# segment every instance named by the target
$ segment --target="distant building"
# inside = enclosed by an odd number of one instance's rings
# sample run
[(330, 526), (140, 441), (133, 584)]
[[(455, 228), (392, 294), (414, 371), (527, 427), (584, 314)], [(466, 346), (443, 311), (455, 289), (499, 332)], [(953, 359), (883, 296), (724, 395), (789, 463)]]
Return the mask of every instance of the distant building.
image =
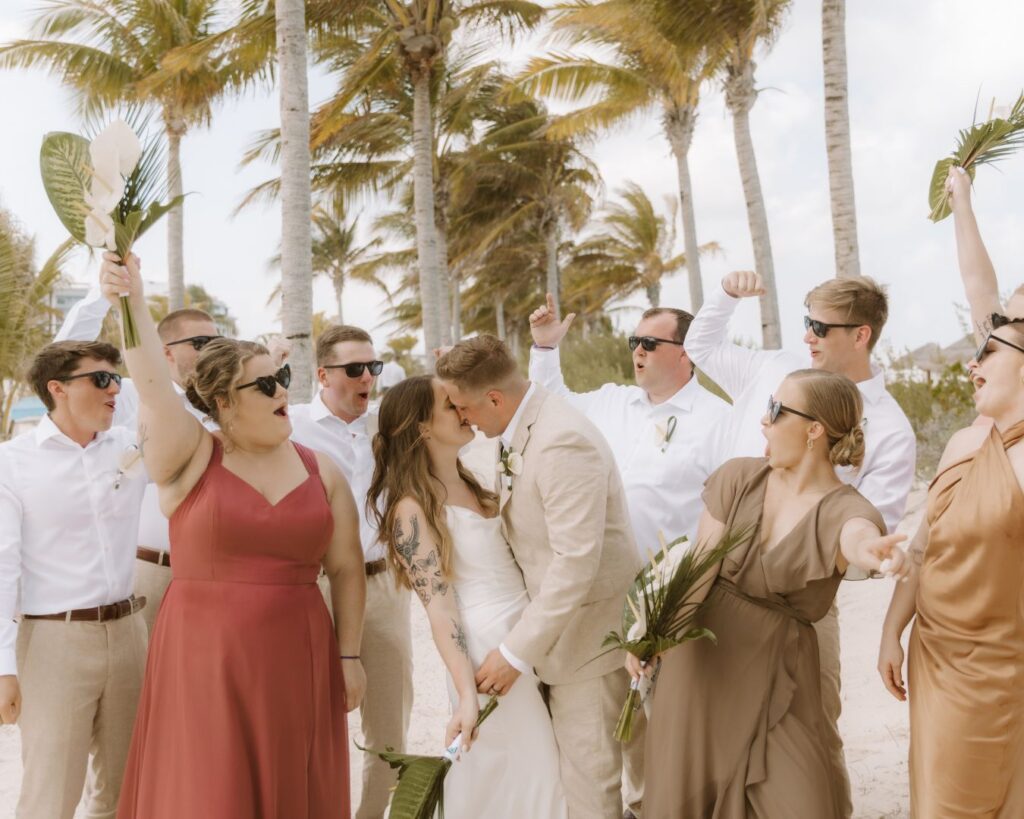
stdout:
[(51, 292), (51, 299), (50, 306), (55, 312), (51, 318), (51, 333), (55, 334), (60, 327), (72, 306), (86, 296), (89, 291), (89, 285), (70, 283), (63, 286), (55, 287)]

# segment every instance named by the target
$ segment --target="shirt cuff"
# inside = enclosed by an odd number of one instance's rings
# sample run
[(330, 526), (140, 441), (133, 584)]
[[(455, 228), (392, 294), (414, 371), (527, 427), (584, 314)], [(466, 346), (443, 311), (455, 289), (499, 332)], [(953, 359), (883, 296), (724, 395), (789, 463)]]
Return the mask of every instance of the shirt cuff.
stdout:
[(504, 643), (499, 644), (499, 650), (508, 663), (514, 667), (518, 671), (522, 674), (532, 674), (532, 668), (526, 663), (517, 657), (506, 647)]

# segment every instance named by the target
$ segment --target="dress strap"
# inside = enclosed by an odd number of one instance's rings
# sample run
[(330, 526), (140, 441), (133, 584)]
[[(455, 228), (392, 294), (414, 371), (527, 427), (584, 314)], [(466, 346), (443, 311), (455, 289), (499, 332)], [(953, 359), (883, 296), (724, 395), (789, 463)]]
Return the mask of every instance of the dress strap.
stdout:
[(316, 476), (320, 475), (319, 465), (315, 451), (308, 448), (292, 440), (292, 444), (300, 457), (309, 475)]

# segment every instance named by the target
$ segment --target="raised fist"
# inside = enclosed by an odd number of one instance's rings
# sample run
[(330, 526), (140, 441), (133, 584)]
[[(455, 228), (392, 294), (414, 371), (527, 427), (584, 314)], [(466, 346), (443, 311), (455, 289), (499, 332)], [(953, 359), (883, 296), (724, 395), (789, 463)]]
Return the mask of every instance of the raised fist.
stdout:
[(722, 281), (723, 290), (729, 295), (735, 298), (743, 298), (764, 295), (766, 291), (761, 276), (753, 271), (734, 271), (725, 276)]

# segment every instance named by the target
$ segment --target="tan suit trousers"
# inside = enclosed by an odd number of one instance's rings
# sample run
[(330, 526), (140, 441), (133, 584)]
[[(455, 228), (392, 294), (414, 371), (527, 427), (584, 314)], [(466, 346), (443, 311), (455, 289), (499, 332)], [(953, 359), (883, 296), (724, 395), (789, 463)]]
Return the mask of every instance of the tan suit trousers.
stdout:
[(824, 716), (828, 761), (831, 768), (840, 816), (847, 819), (853, 815), (851, 789), (838, 722), (842, 708), (841, 693), (840, 634), (837, 603), (833, 602), (829, 612), (820, 620), (814, 623), (819, 649), (821, 694)]
[(613, 736), (616, 724), (629, 689), (629, 678), (626, 671), (621, 668), (606, 675), (581, 682), (549, 686), (548, 700), (560, 758), (560, 774), (569, 811), (569, 819), (621, 819), (623, 812), (622, 784), (623, 780), (623, 753), (620, 744)]
[[(413, 701), (412, 652), (410, 616), (411, 591), (398, 589), (390, 572), (383, 572), (367, 578), (367, 590), (361, 657), (367, 680), (366, 692), (359, 710), (362, 737), (356, 739), (364, 747), (381, 750), (389, 747), (404, 753)], [(361, 753), (363, 761), (361, 801), (354, 813), (355, 819), (383, 819), (398, 775), (389, 765), (373, 755)], [(329, 587), (325, 577), (321, 577), (320, 584), (330, 610)]]
[(88, 769), (89, 783), (85, 816), (89, 819), (114, 819), (129, 748), (145, 667), (148, 634), (140, 611), (132, 615), (104, 623), (22, 620), (18, 632), (17, 657), (23, 704), (19, 723), (22, 745), (23, 777), (16, 815), (19, 819), (72, 819), (81, 798)]
[(156, 564), (142, 560), (136, 560), (136, 570), (134, 592), (136, 597), (146, 597), (147, 603), (141, 612), (147, 628), (147, 632), (151, 634), (163, 598), (172, 579), (172, 571), (170, 566)]

